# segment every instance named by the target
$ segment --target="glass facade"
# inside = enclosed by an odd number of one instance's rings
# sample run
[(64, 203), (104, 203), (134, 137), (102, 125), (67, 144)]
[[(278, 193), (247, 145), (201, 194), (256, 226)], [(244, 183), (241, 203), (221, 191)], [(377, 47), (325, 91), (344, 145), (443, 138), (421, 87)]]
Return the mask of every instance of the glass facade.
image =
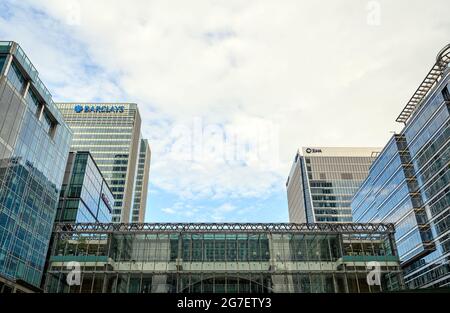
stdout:
[(135, 190), (133, 208), (131, 221), (143, 223), (145, 219), (146, 205), (147, 201), (148, 187), (148, 183), (150, 166), (151, 156), (151, 152), (148, 140), (144, 139), (141, 139), (139, 153), (138, 165), (137, 170), (135, 186)]
[[(393, 225), (377, 225), (325, 224), (321, 227), (310, 224), (188, 224), (93, 224), (89, 225), (59, 224), (55, 229), (53, 245), (51, 249), (49, 267), (46, 278), (45, 291), (55, 293), (154, 293), (251, 292), (304, 292), (308, 293), (327, 292), (376, 292), (403, 289), (402, 276), (393, 235), (394, 231)], [(81, 272), (80, 285), (67, 285), (68, 262), (79, 262)], [(377, 262), (380, 272), (380, 284), (368, 284), (368, 275), (373, 269), (370, 262)]]
[(89, 151), (93, 157), (100, 170), (110, 187), (115, 199), (113, 206), (113, 222), (130, 222), (130, 214), (133, 202), (133, 198), (140, 140), (140, 132), (141, 122), (139, 112), (136, 104), (117, 104), (103, 103), (99, 104), (59, 103), (57, 105), (74, 134), (71, 149), (75, 151)]
[(70, 152), (67, 164), (59, 201), (56, 222), (82, 223), (93, 222), (107, 223), (111, 222), (112, 205), (114, 201), (114, 197), (109, 187), (89, 152), (78, 151), (80, 152)]
[(51, 95), (39, 79), (37, 72), (19, 45), (13, 42), (0, 42), (0, 57), (2, 68), (0, 78), (0, 275), (9, 281), (22, 281), (33, 286), (40, 287), (49, 242), (56, 213), (58, 199), (72, 134), (51, 99)]
[(287, 189), (290, 222), (294, 223), (347, 222), (352, 222), (351, 205), (351, 199), (367, 176), (370, 167), (380, 149), (376, 148), (329, 148), (303, 148), (303, 157), (298, 151), (286, 185)]
[(401, 133), (391, 139), (371, 168), (369, 176), (353, 199), (352, 205), (355, 222), (395, 222), (398, 249), (405, 275), (405, 282), (408, 288), (426, 288), (450, 286), (450, 129), (449, 88), (450, 74), (448, 69), (438, 84), (434, 87), (408, 121)]

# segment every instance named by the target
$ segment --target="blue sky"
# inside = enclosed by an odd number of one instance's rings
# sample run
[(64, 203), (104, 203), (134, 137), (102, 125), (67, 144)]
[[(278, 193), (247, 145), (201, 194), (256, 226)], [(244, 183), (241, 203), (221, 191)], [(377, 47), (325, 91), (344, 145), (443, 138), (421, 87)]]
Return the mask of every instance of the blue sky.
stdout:
[(16, 1), (0, 0), (0, 39), (18, 41), (33, 62), (56, 101), (78, 101), (137, 102), (142, 116), (142, 132), (150, 141), (152, 153), (149, 194), (146, 221), (151, 222), (286, 222), (288, 218), (285, 183), (296, 150), (302, 146), (384, 146), (392, 130), (400, 129), (394, 120), (431, 66), (438, 51), (450, 38), (450, 23), (447, 14), (448, 1), (417, 2), (405, 1), (350, 1), (317, 3), (309, 1), (219, 1), (153, 1), (135, 0), (132, 5), (123, 1), (33, 0)]

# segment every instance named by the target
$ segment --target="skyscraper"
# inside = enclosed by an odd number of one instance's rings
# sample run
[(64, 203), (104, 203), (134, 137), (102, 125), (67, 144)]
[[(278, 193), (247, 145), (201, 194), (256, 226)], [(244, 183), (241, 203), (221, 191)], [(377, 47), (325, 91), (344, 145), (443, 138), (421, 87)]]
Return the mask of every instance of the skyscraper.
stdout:
[(379, 148), (363, 148), (310, 147), (302, 149), (302, 155), (298, 150), (286, 184), (290, 223), (346, 222), (352, 222), (351, 207), (351, 199), (367, 175), (371, 164), (380, 150)]
[(129, 222), (133, 198), (140, 139), (141, 120), (137, 105), (132, 103), (56, 103), (74, 134), (71, 150), (76, 151), (86, 151), (90, 152), (112, 191), (115, 199), (113, 206), (113, 222)]
[(147, 139), (140, 139), (140, 147), (138, 163), (135, 186), (134, 200), (132, 213), (132, 217), (131, 221), (136, 222), (143, 223), (145, 219), (145, 214), (146, 210), (148, 183), (150, 166), (151, 158), (151, 150)]
[(72, 135), (61, 114), (54, 104), (51, 95), (40, 79), (36, 69), (18, 44), (14, 42), (0, 42), (0, 289), (29, 291), (29, 286), (39, 287), (43, 273), (47, 251), (57, 207), (58, 199)]
[(85, 151), (79, 151), (77, 152), (70, 152), (63, 181), (58, 207), (57, 214), (55, 222), (60, 223), (90, 223), (98, 222), (101, 223), (107, 223), (111, 222), (112, 206), (114, 199), (113, 195), (108, 185), (94, 160), (89, 152)]
[(395, 223), (396, 229), (395, 235), (406, 284), (410, 288), (450, 287), (450, 79), (450, 44), (438, 54), (437, 61), (396, 121), (406, 124), (403, 130), (391, 138), (371, 168), (369, 175), (352, 201), (354, 221), (376, 223), (380, 222)]

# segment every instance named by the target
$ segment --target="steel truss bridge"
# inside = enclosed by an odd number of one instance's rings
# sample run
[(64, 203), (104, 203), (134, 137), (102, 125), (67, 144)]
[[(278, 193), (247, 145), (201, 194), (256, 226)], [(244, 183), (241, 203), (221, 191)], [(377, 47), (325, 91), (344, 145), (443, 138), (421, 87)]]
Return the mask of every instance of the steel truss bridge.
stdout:
[(56, 223), (54, 230), (55, 233), (155, 233), (309, 233), (316, 234), (320, 233), (353, 234), (393, 234), (395, 229), (393, 224), (337, 223), (303, 224), (273, 223)]

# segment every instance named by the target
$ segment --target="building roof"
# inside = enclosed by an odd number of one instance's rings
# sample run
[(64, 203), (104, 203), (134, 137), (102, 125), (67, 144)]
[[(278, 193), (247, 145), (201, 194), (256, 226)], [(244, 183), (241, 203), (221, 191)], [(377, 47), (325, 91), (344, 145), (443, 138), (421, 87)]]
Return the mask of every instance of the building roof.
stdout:
[(450, 61), (450, 44), (448, 44), (437, 54), (436, 62), (431, 69), (417, 89), (400, 114), (395, 121), (407, 124), (406, 123), (412, 115), (421, 105), (423, 101), (430, 93), (430, 92), (437, 84), (448, 69)]

